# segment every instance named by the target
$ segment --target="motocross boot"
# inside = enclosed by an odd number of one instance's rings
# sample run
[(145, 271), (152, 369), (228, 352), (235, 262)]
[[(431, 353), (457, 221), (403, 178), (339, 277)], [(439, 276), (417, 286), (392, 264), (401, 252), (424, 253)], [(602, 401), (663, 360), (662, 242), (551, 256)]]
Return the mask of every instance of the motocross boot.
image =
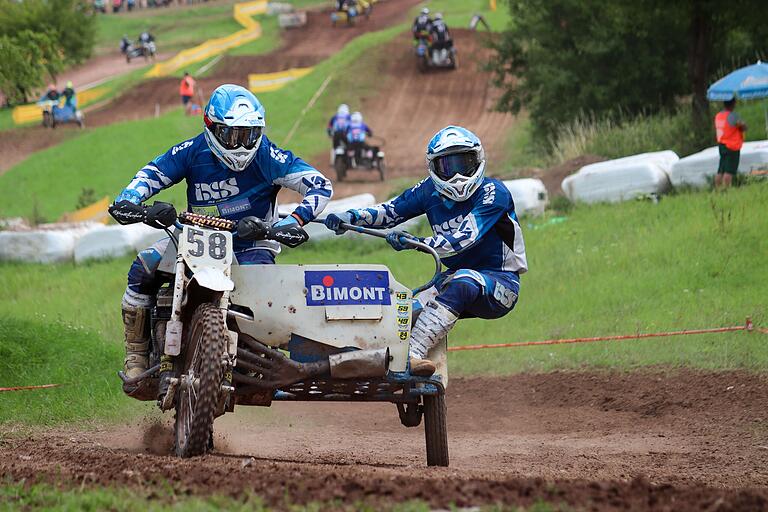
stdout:
[(149, 308), (135, 306), (127, 304), (123, 301), (122, 308), (122, 315), (125, 332), (125, 338), (126, 356), (124, 362), (124, 372), (128, 378), (133, 378), (148, 370), (149, 334)]
[(409, 354), (410, 374), (418, 376), (429, 376), (435, 373), (436, 367), (432, 361), (426, 358), (427, 353), (443, 339), (454, 325), (458, 316), (438, 302), (431, 300), (426, 305), (412, 328)]

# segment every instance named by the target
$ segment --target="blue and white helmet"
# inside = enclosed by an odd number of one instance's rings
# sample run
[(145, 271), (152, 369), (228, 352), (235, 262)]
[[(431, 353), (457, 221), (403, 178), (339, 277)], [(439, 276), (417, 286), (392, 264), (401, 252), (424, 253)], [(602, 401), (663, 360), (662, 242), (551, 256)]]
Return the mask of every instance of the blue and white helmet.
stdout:
[(436, 133), (428, 144), (426, 159), (430, 176), (438, 192), (447, 198), (457, 201), (464, 201), (470, 198), (480, 185), (483, 179), (485, 171), (485, 156), (481, 141), (477, 136), (467, 129), (456, 126), (448, 126)]
[(243, 87), (231, 84), (224, 84), (215, 89), (204, 111), (205, 135), (206, 141), (213, 154), (225, 165), (232, 170), (238, 172), (245, 170), (254, 158), (261, 142), (265, 125), (265, 109), (256, 96)]
[(348, 105), (346, 104), (340, 104), (337, 110), (337, 115), (343, 116), (347, 116), (350, 115), (350, 110)]

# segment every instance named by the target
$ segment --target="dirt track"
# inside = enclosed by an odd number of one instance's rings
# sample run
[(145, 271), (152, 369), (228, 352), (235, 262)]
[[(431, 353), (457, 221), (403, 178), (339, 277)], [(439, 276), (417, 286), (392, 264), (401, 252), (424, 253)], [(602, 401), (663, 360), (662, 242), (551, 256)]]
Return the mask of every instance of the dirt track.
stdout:
[(530, 504), (540, 498), (589, 510), (768, 510), (768, 378), (740, 372), (714, 373), (686, 371), (669, 373), (657, 371), (648, 373), (558, 373), (497, 378), (453, 378), (448, 397), (451, 468), (424, 468), (423, 430), (402, 428), (392, 405), (281, 403), (269, 409), (242, 409), (217, 421), (217, 452), (202, 459), (178, 460), (166, 456), (171, 446), (170, 429), (157, 424), (93, 431), (59, 431), (4, 442), (0, 463), (0, 478), (59, 481), (67, 485), (96, 484), (134, 485), (143, 489), (167, 481), (179, 490), (206, 494), (216, 491), (236, 495), (252, 490), (274, 506), (284, 506), (285, 493), (296, 503), (337, 499), (349, 503), (358, 499), (380, 505), (411, 499), (423, 499), (435, 506), (472, 506), (485, 503)]
[[(422, 73), (417, 69), (409, 34), (403, 34), (381, 51), (386, 57), (381, 74), (387, 77), (386, 85), (382, 87), (383, 94), (367, 99), (361, 107), (375, 135), (384, 137), (388, 179), (402, 177), (418, 177), (426, 175), (424, 156), (427, 142), (440, 129), (450, 124), (459, 124), (475, 132), (483, 142), (489, 163), (489, 173), (493, 173), (501, 162), (506, 135), (515, 120), (514, 116), (493, 111), (495, 98), (489, 75), (479, 69), (490, 51), (483, 46), (482, 35), (464, 29), (453, 29), (453, 34), (459, 57), (459, 67), (456, 71), (438, 70)], [(391, 192), (391, 184), (378, 184), (376, 174), (364, 171), (351, 171), (347, 182), (334, 185), (336, 195), (343, 197), (357, 193), (370, 192), (382, 199)], [(327, 152), (312, 159), (313, 163), (323, 170), (329, 167)]]

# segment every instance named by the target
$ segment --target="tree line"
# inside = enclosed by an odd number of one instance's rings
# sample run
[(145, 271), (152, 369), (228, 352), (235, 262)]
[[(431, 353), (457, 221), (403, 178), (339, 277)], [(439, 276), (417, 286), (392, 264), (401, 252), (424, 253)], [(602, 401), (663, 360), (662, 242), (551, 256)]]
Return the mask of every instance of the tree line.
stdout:
[(615, 118), (673, 110), (687, 103), (692, 108), (692, 129), (702, 141), (709, 138), (711, 122), (706, 94), (709, 84), (733, 69), (765, 58), (768, 51), (768, 25), (765, 21), (766, 0), (738, 0), (727, 2), (708, 0), (619, 0), (610, 2), (594, 0), (507, 0), (512, 20), (509, 28), (492, 43), (496, 53), (488, 65), (493, 72), (494, 82), (503, 91), (497, 105), (500, 110), (518, 113), (523, 108), (528, 109), (538, 140), (550, 141), (558, 126), (580, 117)]
[(34, 91), (52, 79), (67, 66), (81, 63), (91, 55), (95, 40), (95, 21), (90, 3), (85, 0), (0, 0), (0, 89), (6, 96), (9, 103), (25, 103)]

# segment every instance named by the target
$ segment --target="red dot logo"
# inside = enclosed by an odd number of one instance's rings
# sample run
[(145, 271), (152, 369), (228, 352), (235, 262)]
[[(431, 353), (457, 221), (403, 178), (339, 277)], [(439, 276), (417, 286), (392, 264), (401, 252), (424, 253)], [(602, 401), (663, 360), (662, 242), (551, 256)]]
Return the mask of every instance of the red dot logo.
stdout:
[(332, 276), (328, 275), (327, 275), (323, 277), (322, 282), (324, 286), (329, 287), (333, 285), (335, 281), (334, 280)]

